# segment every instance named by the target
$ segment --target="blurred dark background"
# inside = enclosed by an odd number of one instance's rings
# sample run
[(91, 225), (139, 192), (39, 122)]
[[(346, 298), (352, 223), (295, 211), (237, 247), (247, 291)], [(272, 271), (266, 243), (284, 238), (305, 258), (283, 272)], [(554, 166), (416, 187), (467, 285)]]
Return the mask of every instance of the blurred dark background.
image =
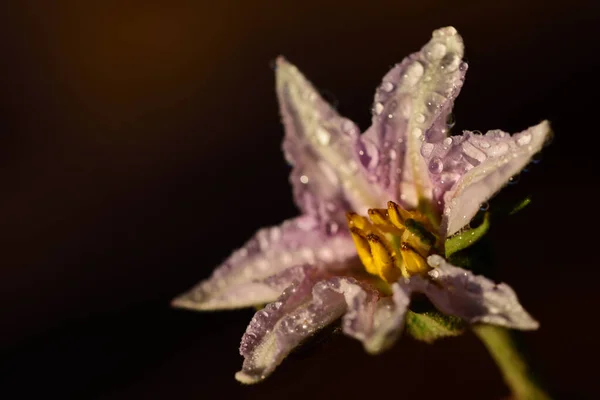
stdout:
[(310, 352), (289, 358), (266, 383), (252, 387), (239, 386), (232, 375), (242, 366), (237, 347), (253, 310), (202, 314), (170, 309), (169, 300), (201, 279), (257, 229), (296, 215), (280, 145), (282, 136), (270, 63), (280, 53), (296, 64), (342, 112), (367, 128), (374, 89), (389, 67), (427, 42), (434, 28), (453, 24), (464, 37), (470, 70), (455, 109), (458, 129), (519, 131), (546, 118), (552, 121), (556, 135), (553, 144), (544, 151), (543, 158), (506, 195), (532, 193), (533, 205), (504, 223), (494, 225), (491, 233), (502, 279), (514, 286), (525, 306), (543, 324), (541, 329), (524, 337), (543, 374), (561, 398), (599, 398), (596, 369), (598, 350), (593, 315), (598, 303), (598, 261), (593, 255), (598, 156), (592, 153), (600, 144), (597, 131), (600, 22), (595, 2), (526, 0), (489, 3), (476, 1), (240, 1), (236, 2), (128, 1), (81, 2), (74, 1), (9, 1), (0, 6), (0, 258), (0, 397), (28, 398), (36, 394), (82, 399), (192, 399), (235, 396), (250, 398), (363, 397), (499, 399), (508, 393), (481, 344), (469, 335), (428, 346), (405, 338), (391, 351), (379, 357), (367, 356), (357, 342), (340, 337)]

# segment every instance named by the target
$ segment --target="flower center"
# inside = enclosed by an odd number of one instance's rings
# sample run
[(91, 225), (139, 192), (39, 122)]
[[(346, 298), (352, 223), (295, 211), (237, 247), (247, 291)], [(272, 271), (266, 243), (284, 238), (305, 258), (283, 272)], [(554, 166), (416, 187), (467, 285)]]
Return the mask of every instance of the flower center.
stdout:
[(437, 232), (427, 217), (418, 211), (406, 211), (390, 200), (387, 209), (368, 209), (369, 219), (354, 213), (347, 213), (348, 225), (359, 256), (368, 273), (378, 276), (388, 283), (396, 281), (400, 276), (409, 277), (415, 274), (421, 274), (431, 269), (426, 262), (426, 257), (436, 250), (439, 239), (433, 232)]

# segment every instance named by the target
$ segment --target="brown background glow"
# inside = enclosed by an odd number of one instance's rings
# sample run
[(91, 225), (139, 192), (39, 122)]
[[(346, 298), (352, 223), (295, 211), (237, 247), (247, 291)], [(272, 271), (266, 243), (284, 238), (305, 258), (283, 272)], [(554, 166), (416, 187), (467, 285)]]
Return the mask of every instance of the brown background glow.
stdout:
[(0, 397), (27, 398), (35, 393), (81, 399), (204, 399), (218, 396), (268, 399), (341, 398), (425, 398), (500, 399), (508, 393), (481, 344), (471, 334), (426, 346), (404, 337), (392, 351), (375, 358), (364, 353), (358, 342), (338, 337), (311, 352), (290, 357), (267, 382), (255, 387), (242, 387), (232, 377), (241, 365), (237, 347), (253, 310), (202, 314), (170, 309), (170, 299), (209, 274), (213, 268), (261, 226), (272, 225), (296, 214), (280, 147), (282, 136), (270, 63), (279, 54), (285, 55), (336, 103), (340, 112), (368, 128), (373, 90), (389, 67), (427, 42), (434, 28), (453, 24), (463, 36), (470, 70), (455, 109), (458, 129), (519, 131), (546, 118), (552, 121), (556, 136), (540, 162), (503, 196), (533, 195), (532, 206), (491, 230), (500, 271), (497, 278), (512, 284), (526, 308), (543, 324), (541, 330), (523, 337), (546, 380), (561, 398), (600, 398), (596, 374), (598, 350), (595, 316), (600, 288), (595, 246), (597, 203), (598, 92), (600, 22), (593, 2), (528, 0), (493, 2), (473, 1), (303, 1), (9, 1), (0, 6), (0, 345)]

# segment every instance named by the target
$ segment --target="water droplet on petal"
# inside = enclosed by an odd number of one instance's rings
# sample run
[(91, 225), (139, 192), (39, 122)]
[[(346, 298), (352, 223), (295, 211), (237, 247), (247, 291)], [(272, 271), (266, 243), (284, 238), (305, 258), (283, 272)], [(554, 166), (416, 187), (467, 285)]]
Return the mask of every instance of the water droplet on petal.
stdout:
[(389, 156), (391, 160), (395, 160), (397, 156), (397, 154), (395, 150), (394, 149), (390, 150), (389, 155)]
[(415, 121), (418, 123), (424, 123), (426, 118), (425, 119), (425, 115), (421, 113), (418, 113), (415, 117)]
[(485, 140), (481, 140), (479, 143), (479, 146), (484, 149), (490, 148), (491, 145), (486, 141)]
[(439, 271), (434, 269), (429, 272), (429, 276), (434, 279), (437, 279), (439, 276)]
[(424, 68), (422, 64), (418, 61), (414, 61), (413, 63), (407, 66), (406, 71), (404, 75), (404, 83), (408, 85), (408, 86), (412, 86), (416, 85), (423, 75), (424, 73)]
[(339, 229), (339, 225), (335, 222), (333, 221), (329, 221), (326, 226), (326, 230), (327, 234), (333, 235), (333, 234), (337, 233)]
[(378, 165), (379, 159), (379, 152), (375, 144), (366, 138), (359, 142), (359, 158), (364, 167), (370, 170)]
[(430, 160), (428, 168), (431, 173), (436, 174), (440, 174), (443, 170), (444, 167), (443, 162), (439, 157), (435, 157)]
[(385, 92), (389, 93), (393, 91), (395, 87), (393, 83), (388, 81), (386, 81), (381, 84), (381, 89)]
[(353, 138), (357, 136), (359, 132), (358, 131), (354, 123), (347, 119), (345, 120), (344, 120), (341, 127), (343, 132), (344, 133), (350, 137)]
[(322, 128), (317, 128), (315, 135), (316, 135), (317, 140), (321, 145), (325, 146), (329, 144), (330, 142), (331, 136), (329, 132)]
[(446, 55), (446, 53), (447, 49), (445, 45), (441, 43), (432, 43), (432, 44), (428, 46), (425, 50), (425, 55), (429, 61), (435, 61), (439, 60)]
[(414, 128), (412, 132), (414, 138), (420, 139), (422, 137), (423, 133), (421, 129), (419, 128)]
[(489, 208), (489, 203), (487, 202), (483, 202), (480, 206), (480, 210), (483, 211), (487, 211)]
[(513, 176), (509, 179), (509, 184), (515, 184), (519, 182), (520, 178), (520, 177), (518, 174)]
[(449, 53), (444, 56), (440, 63), (440, 68), (449, 73), (453, 72), (457, 70), (461, 61), (460, 56), (459, 58), (457, 54)]
[(526, 133), (522, 135), (517, 139), (517, 141), (518, 145), (523, 146), (524, 146), (530, 143), (532, 138), (531, 135), (532, 134)]
[(308, 176), (304, 175), (303, 174), (300, 178), (300, 182), (304, 184), (306, 184), (310, 181), (309, 180)]
[(449, 129), (451, 129), (455, 124), (456, 123), (455, 118), (453, 113), (449, 113), (447, 117), (446, 124)]
[(452, 145), (453, 139), (449, 137), (448, 137), (443, 140), (443, 145), (446, 147), (448, 147)]
[(431, 154), (434, 148), (434, 144), (430, 143), (425, 143), (421, 146), (421, 150), (420, 151), (422, 156), (426, 158), (428, 158)]
[(373, 110), (376, 115), (380, 115), (382, 112), (384, 108), (384, 107), (383, 103), (379, 102), (375, 103)]

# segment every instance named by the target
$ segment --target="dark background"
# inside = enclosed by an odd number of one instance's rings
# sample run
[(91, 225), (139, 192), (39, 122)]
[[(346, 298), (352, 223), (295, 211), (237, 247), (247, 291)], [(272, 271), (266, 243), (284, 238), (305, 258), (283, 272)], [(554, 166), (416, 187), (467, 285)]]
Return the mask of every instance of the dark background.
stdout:
[(196, 399), (235, 395), (250, 398), (393, 397), (497, 399), (508, 393), (481, 344), (469, 335), (428, 346), (405, 337), (393, 350), (379, 357), (367, 356), (358, 343), (342, 337), (287, 360), (268, 381), (253, 387), (242, 387), (232, 377), (242, 364), (236, 349), (253, 310), (198, 314), (169, 308), (170, 299), (209, 274), (214, 267), (259, 228), (296, 215), (280, 145), (282, 139), (270, 61), (283, 53), (338, 105), (340, 112), (368, 128), (373, 91), (388, 68), (427, 42), (434, 28), (453, 24), (463, 36), (470, 68), (455, 110), (458, 129), (519, 131), (544, 119), (550, 119), (557, 135), (539, 163), (506, 193), (532, 193), (534, 201), (525, 211), (492, 228), (492, 237), (501, 271), (499, 278), (514, 286), (526, 308), (542, 323), (541, 329), (524, 337), (545, 376), (560, 398), (592, 398), (600, 396), (596, 373), (598, 352), (595, 323), (599, 273), (593, 245), (597, 199), (598, 127), (599, 18), (593, 2), (512, 0), (490, 4), (478, 1), (375, 1), (359, 2), (309, 1), (279, 2), (75, 1), (6, 2), (0, 11), (0, 261), (0, 389), (2, 398), (27, 398), (35, 393), (81, 399)]

